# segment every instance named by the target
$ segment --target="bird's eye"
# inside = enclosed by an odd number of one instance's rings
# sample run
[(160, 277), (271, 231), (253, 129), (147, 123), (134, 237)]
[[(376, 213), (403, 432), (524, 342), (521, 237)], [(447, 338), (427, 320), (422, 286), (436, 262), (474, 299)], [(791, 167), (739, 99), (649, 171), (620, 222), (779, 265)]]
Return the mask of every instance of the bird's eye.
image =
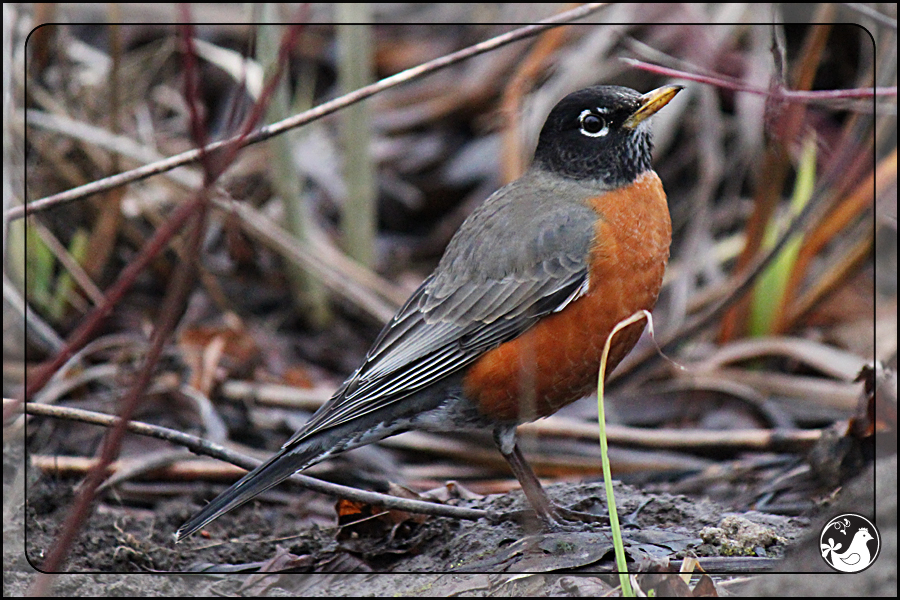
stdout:
[(580, 132), (585, 135), (591, 137), (601, 137), (606, 135), (609, 131), (609, 127), (606, 120), (589, 110), (585, 110), (579, 117), (580, 128)]

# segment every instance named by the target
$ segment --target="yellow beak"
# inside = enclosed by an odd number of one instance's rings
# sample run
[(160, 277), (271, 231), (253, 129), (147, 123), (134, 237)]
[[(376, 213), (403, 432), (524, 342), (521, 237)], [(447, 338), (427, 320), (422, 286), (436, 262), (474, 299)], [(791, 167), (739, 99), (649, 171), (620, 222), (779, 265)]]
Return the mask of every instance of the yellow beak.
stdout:
[(636, 127), (642, 122), (657, 112), (672, 100), (678, 92), (685, 88), (681, 85), (668, 85), (656, 89), (641, 96), (641, 105), (624, 123), (624, 127), (631, 129)]

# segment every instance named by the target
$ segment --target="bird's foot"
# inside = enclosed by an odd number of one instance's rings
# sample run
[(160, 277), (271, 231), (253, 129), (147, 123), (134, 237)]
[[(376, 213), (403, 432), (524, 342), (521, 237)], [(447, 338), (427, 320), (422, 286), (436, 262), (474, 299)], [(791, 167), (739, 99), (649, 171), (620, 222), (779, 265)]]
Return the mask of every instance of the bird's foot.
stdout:
[(591, 528), (593, 524), (606, 525), (610, 524), (608, 517), (569, 509), (550, 502), (549, 506), (544, 506), (546, 510), (540, 512), (530, 509), (493, 514), (495, 522), (502, 522), (513, 521), (524, 526), (532, 526), (538, 523), (546, 532), (583, 531)]

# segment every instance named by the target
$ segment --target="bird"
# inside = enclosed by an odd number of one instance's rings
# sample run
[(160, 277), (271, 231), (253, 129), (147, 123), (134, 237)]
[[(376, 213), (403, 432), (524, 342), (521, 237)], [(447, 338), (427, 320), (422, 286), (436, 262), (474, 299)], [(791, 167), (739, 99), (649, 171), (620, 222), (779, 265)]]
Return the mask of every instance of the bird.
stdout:
[(840, 553), (836, 552), (841, 548), (841, 543), (835, 543), (833, 539), (829, 537), (828, 544), (822, 544), (822, 554), (824, 559), (831, 552), (830, 564), (835, 568), (844, 572), (857, 572), (869, 565), (872, 559), (867, 542), (876, 538), (864, 526), (856, 532), (847, 550)]
[[(499, 189), (474, 210), (451, 238), (437, 266), (380, 332), (361, 365), (277, 452), (205, 506), (175, 532), (179, 541), (301, 470), (337, 454), (410, 430), (441, 432), (488, 429), (540, 521), (551, 530), (579, 516), (550, 500), (516, 443), (516, 426), (545, 416), (586, 395), (596, 386), (602, 349), (614, 325), (638, 311), (652, 309), (658, 297), (669, 255), (672, 232), (666, 194), (651, 164), (652, 142), (649, 118), (670, 102), (683, 87), (671, 84), (643, 94), (626, 87), (599, 84), (564, 96), (551, 110), (539, 134), (533, 160), (522, 176)], [(643, 330), (644, 322), (633, 323), (615, 335), (608, 358), (608, 374), (632, 350)]]

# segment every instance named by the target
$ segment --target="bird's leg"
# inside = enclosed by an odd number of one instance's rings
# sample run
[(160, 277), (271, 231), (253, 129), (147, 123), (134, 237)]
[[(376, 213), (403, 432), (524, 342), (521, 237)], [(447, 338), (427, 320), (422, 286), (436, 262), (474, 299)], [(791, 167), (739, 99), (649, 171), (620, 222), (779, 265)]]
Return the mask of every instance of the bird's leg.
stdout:
[(494, 431), (494, 439), (501, 453), (507, 461), (518, 480), (526, 497), (537, 515), (547, 529), (554, 530), (565, 529), (563, 522), (570, 521), (593, 523), (608, 521), (603, 517), (568, 509), (554, 503), (546, 493), (536, 475), (525, 459), (516, 442), (515, 426), (499, 426)]

